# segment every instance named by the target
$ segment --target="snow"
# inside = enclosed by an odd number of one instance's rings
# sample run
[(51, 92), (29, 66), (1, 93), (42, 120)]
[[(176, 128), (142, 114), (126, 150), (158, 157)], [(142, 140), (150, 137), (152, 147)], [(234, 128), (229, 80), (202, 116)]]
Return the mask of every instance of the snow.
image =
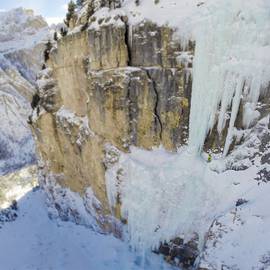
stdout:
[(40, 190), (35, 190), (27, 193), (18, 203), (19, 210), (17, 219), (13, 222), (3, 224), (0, 228), (0, 251), (1, 269), (10, 270), (14, 269), (19, 270), (46, 270), (50, 269), (65, 270), (72, 270), (76, 269), (85, 270), (93, 269), (98, 270), (116, 270), (123, 269), (136, 270), (145, 269), (154, 270), (163, 269), (174, 269), (169, 266), (159, 257), (153, 254), (145, 266), (140, 265), (140, 261), (136, 254), (129, 250), (128, 244), (110, 235), (102, 235), (83, 227), (70, 222), (49, 219), (46, 206), (44, 193)]
[(28, 125), (27, 120), (31, 112), (31, 108), (29, 102), (33, 93), (35, 92), (35, 86), (34, 81), (41, 64), (43, 46), (42, 44), (49, 36), (49, 30), (45, 21), (40, 16), (34, 16), (33, 12), (22, 8), (18, 8), (7, 12), (0, 12), (0, 108), (0, 117), (1, 121), (0, 140), (0, 175), (19, 168), (35, 161), (35, 149), (31, 131)]
[[(132, 247), (144, 256), (153, 249), (158, 247), (161, 242), (166, 242), (180, 236), (186, 241), (190, 240), (196, 233), (199, 237), (199, 247), (202, 252), (202, 261), (215, 266), (210, 270), (219, 269), (222, 262), (235, 265), (236, 269), (259, 269), (260, 262), (267, 257), (270, 245), (267, 239), (270, 218), (268, 209), (269, 199), (268, 193), (269, 183), (258, 182), (254, 180), (267, 181), (257, 177), (264, 168), (269, 172), (270, 166), (262, 160), (269, 155), (269, 138), (265, 145), (261, 143), (269, 137), (269, 115), (258, 122), (253, 129), (245, 131), (237, 136), (243, 138), (243, 143), (225, 158), (221, 158), (220, 154), (213, 154), (213, 161), (207, 163), (208, 154), (196, 155), (188, 146), (180, 148), (178, 153), (170, 153), (162, 148), (155, 148), (150, 151), (132, 147), (130, 153), (124, 153), (107, 145), (106, 158), (107, 162), (106, 181), (108, 198), (113, 212), (115, 206), (120, 200), (122, 217), (128, 221), (126, 228), (126, 236)], [(241, 220), (236, 223), (234, 218), (236, 209), (236, 202), (240, 199), (248, 200), (248, 204), (237, 208), (237, 215), (240, 214)], [(249, 259), (242, 260), (249, 252)], [(224, 224), (219, 229), (219, 223)], [(218, 238), (222, 232), (223, 238)], [(256, 251), (253, 251), (255, 241)], [(261, 246), (257, 248), (260, 242)]]
[[(157, 248), (161, 242), (170, 240), (182, 234), (186, 241), (190, 240), (195, 232), (199, 234), (201, 243), (203, 244), (204, 235), (208, 230), (213, 220), (218, 216), (232, 208), (238, 198), (252, 187), (257, 187), (253, 179), (256, 175), (257, 170), (254, 166), (245, 171), (238, 172), (232, 171), (227, 171), (222, 174), (215, 173), (203, 159), (195, 156), (190, 152), (183, 148), (180, 153), (175, 154), (167, 152), (161, 148), (150, 151), (134, 148), (133, 147), (130, 154), (122, 154), (118, 163), (106, 172), (107, 191), (111, 205), (115, 206), (117, 194), (120, 194), (120, 198), (122, 205), (122, 214), (124, 218), (128, 220), (127, 230), (129, 239), (134, 249), (145, 252), (152, 248)], [(235, 186), (234, 182), (240, 182), (241, 186)], [(122, 172), (119, 176), (119, 174), (122, 168)]]
[[(270, 76), (270, 3), (266, 0), (260, 0), (247, 2), (242, 0), (210, 0), (203, 2), (192, 0), (160, 0), (159, 4), (146, 0), (141, 0), (141, 5), (137, 7), (132, 0), (126, 0), (121, 10), (100, 9), (95, 15), (98, 19), (90, 25), (90, 29), (99, 29), (99, 20), (111, 14), (111, 20), (104, 20), (103, 24), (115, 24), (121, 27), (123, 23), (116, 15), (128, 15), (130, 24), (135, 25), (145, 19), (149, 19), (161, 25), (166, 24), (177, 28), (176, 36), (184, 44), (189, 40), (196, 40), (196, 48), (192, 71), (193, 81), (189, 145), (178, 150), (178, 153), (169, 153), (161, 147), (148, 151), (133, 147), (128, 155), (114, 148), (115, 155), (105, 157), (111, 162), (106, 172), (107, 193), (112, 211), (120, 198), (122, 217), (128, 220), (126, 228), (126, 238), (137, 255), (129, 250), (127, 244), (109, 236), (100, 235), (72, 223), (50, 220), (45, 209), (43, 191), (30, 192), (20, 200), (20, 210), (18, 219), (14, 222), (4, 224), (0, 231), (0, 253), (1, 265), (6, 269), (90, 269), (141, 269), (137, 262), (146, 254), (152, 265), (146, 265), (146, 269), (168, 269), (150, 251), (161, 243), (181, 235), (187, 242), (196, 232), (199, 236), (201, 250), (205, 246), (203, 262), (208, 265), (215, 265), (215, 269), (223, 267), (220, 263), (227, 262), (229, 266), (244, 269), (265, 267), (257, 263), (269, 260), (269, 227), (270, 223), (269, 212), (266, 207), (269, 203), (269, 184), (259, 185), (254, 180), (261, 169), (269, 170), (269, 164), (261, 165), (262, 161), (258, 151), (260, 137), (245, 131), (236, 130), (235, 123), (241, 102), (244, 103), (243, 121), (245, 128), (250, 128), (260, 116), (258, 109), (258, 101), (268, 84)], [(51, 181), (51, 203), (60, 204), (67, 214), (68, 219), (79, 223), (71, 217), (69, 210), (77, 210), (82, 224), (96, 228), (93, 218), (95, 211), (100, 205), (91, 188), (86, 189), (85, 199)], [(218, 132), (222, 132), (228, 121), (229, 126), (223, 156), (213, 155), (214, 159), (211, 163), (206, 163), (207, 153), (201, 153), (206, 136), (217, 123)], [(93, 135), (89, 127), (87, 118), (77, 116), (63, 107), (56, 115), (58, 122), (65, 125), (67, 133), (70, 126), (79, 126), (79, 131), (88, 135)], [(27, 37), (21, 38), (21, 28), (15, 33), (20, 38), (16, 42), (8, 35), (1, 36), (3, 43), (1, 50), (12, 51), (19, 44), (22, 48), (31, 46), (42, 37), (42, 33), (31, 34), (30, 30), (25, 31)], [(235, 137), (239, 140), (245, 136), (246, 142), (226, 158), (231, 142)], [(205, 236), (209, 230), (224, 236), (218, 243), (205, 242)], [(246, 199), (249, 203), (238, 208), (234, 205), (240, 197)], [(187, 52), (179, 56), (179, 61), (189, 63), (191, 59)], [(49, 211), (51, 217), (58, 217), (52, 206)], [(237, 168), (244, 167), (249, 168), (241, 171), (228, 170), (233, 167)], [(225, 233), (219, 228), (218, 221), (226, 228)], [(255, 241), (260, 242), (254, 250)], [(8, 97), (17, 103), (13, 96)]]
[(134, 26), (139, 23), (140, 23), (146, 19), (156, 23), (159, 25), (168, 25), (173, 28), (177, 28), (177, 33), (178, 37), (180, 37), (183, 44), (189, 40), (193, 40), (193, 25), (196, 23), (198, 6), (197, 5), (202, 1), (196, 0), (183, 0), (179, 1), (173, 0), (160, 0), (160, 4), (155, 4), (154, 1), (145, 0), (141, 0), (138, 7), (133, 0), (126, 0), (123, 4), (123, 9), (126, 13), (129, 19), (129, 24)]
[(87, 188), (85, 198), (67, 188), (61, 187), (57, 182), (56, 177), (61, 178), (61, 175), (55, 175), (51, 173), (48, 173), (47, 177), (42, 177), (43, 173), (40, 169), (39, 174), (39, 181), (42, 185), (43, 190), (45, 191), (47, 196), (46, 201), (48, 209), (49, 216), (52, 218), (56, 218), (60, 216), (62, 220), (71, 221), (77, 224), (83, 225), (96, 231), (100, 231), (97, 221), (98, 220), (97, 213), (93, 211), (94, 207), (99, 206), (99, 201), (95, 198), (93, 193), (90, 187)]
[(250, 191), (245, 197), (248, 203), (236, 208), (218, 220), (218, 223), (214, 223), (211, 233), (215, 234), (215, 238), (209, 241), (206, 246), (206, 250), (203, 255), (203, 259), (201, 263), (201, 267), (208, 266), (210, 270), (215, 269), (221, 269), (223, 264), (228, 266), (226, 267), (232, 267), (237, 265), (237, 269), (268, 269), (269, 265), (269, 248), (270, 230), (269, 232), (270, 215), (266, 206), (269, 204), (269, 200), (270, 184), (264, 184)]
[(26, 193), (30, 191), (36, 186), (37, 186), (36, 167), (32, 166), (33, 167), (26, 167), (18, 171), (13, 172), (0, 177), (0, 209), (9, 207), (13, 200), (18, 200), (22, 198)]
[(95, 14), (96, 20), (90, 24), (89, 29), (92, 30), (98, 30), (102, 26), (114, 25), (116, 27), (124, 27), (125, 24), (124, 23), (121, 19), (121, 15), (122, 17), (125, 13), (121, 10), (117, 9), (109, 10), (109, 9), (104, 7), (104, 8), (99, 9)]
[[(265, 0), (250, 1), (236, 0), (209, 0), (205, 1), (193, 0), (184, 0), (180, 1), (170, 0), (161, 0), (157, 5), (153, 1), (141, 0), (138, 7), (133, 0), (126, 0), (122, 9), (127, 13), (130, 25), (136, 25), (146, 19), (161, 25), (168, 25), (177, 30), (175, 36), (184, 45), (190, 40), (196, 41), (196, 46), (193, 67), (193, 80), (192, 99), (190, 119), (190, 132), (189, 145), (196, 152), (200, 152), (207, 135), (217, 122), (219, 134), (221, 133), (228, 118), (229, 107), (233, 107), (229, 121), (229, 130), (223, 155), (226, 155), (233, 137), (233, 129), (241, 101), (247, 103), (244, 112), (244, 126), (248, 127), (259, 116), (256, 107), (259, 97), (269, 84), (270, 72), (270, 16), (268, 11), (270, 7), (269, 1)], [(179, 61), (186, 60), (180, 56)]]
[[(151, 250), (158, 247), (160, 243), (181, 236), (187, 241), (194, 236), (194, 232), (198, 234), (200, 238), (199, 247), (201, 251), (201, 268), (208, 266), (210, 270), (219, 269), (226, 265), (238, 269), (266, 269), (263, 263), (269, 256), (270, 245), (269, 240), (269, 233), (270, 217), (268, 208), (270, 183), (261, 183), (254, 181), (258, 171), (264, 167), (259, 160), (253, 164), (249, 164), (249, 169), (237, 171), (228, 169), (224, 171), (214, 172), (218, 165), (225, 166), (230, 161), (218, 159), (208, 163), (182, 148), (182, 153), (169, 153), (163, 149), (159, 148), (148, 151), (133, 147), (130, 154), (120, 153), (119, 161), (109, 168), (106, 173), (107, 190), (112, 209), (120, 196), (122, 217), (128, 220), (126, 238), (131, 244), (132, 248), (144, 256), (149, 256)], [(234, 158), (234, 163), (237, 167), (237, 160), (242, 152), (242, 156), (243, 160), (245, 155), (242, 150), (248, 149), (248, 144), (254, 142), (254, 138), (250, 138), (243, 147), (239, 147), (228, 159)], [(247, 200), (245, 204), (236, 207), (236, 202), (240, 199)]]
[(84, 132), (88, 135), (94, 135), (94, 133), (90, 130), (89, 123), (87, 116), (81, 117), (78, 116), (73, 112), (63, 106), (57, 111), (56, 115), (57, 119), (58, 122), (62, 122), (67, 121), (69, 124), (77, 126), (80, 126), (80, 130), (84, 130)]
[(89, 124), (88, 118), (87, 116), (81, 117), (77, 116), (77, 115), (63, 106), (57, 111), (56, 116), (56, 120), (58, 124), (62, 126), (65, 130), (66, 134), (71, 135), (72, 131), (71, 132), (72, 127), (78, 127), (78, 132), (76, 142), (77, 145), (80, 146), (85, 142), (85, 138), (91, 136), (95, 136), (94, 132), (90, 129)]

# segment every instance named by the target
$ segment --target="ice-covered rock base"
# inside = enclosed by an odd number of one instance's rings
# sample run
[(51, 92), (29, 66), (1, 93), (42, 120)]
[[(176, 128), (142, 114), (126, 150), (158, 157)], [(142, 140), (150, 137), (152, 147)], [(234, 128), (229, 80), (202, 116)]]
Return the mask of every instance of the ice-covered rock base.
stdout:
[[(269, 185), (264, 179), (256, 180), (262, 169), (269, 170), (269, 161), (264, 163), (265, 156), (268, 152), (268, 148), (263, 146), (263, 140), (258, 139), (269, 134), (268, 124), (269, 116), (261, 121), (251, 130), (247, 131), (245, 142), (234, 151), (227, 158), (222, 160), (217, 154), (211, 162), (207, 162), (207, 154), (196, 155), (188, 148), (180, 149), (178, 153), (169, 153), (161, 148), (147, 151), (133, 147), (130, 154), (125, 154), (118, 151), (118, 161), (108, 169), (106, 175), (109, 200), (114, 212), (118, 204), (121, 203), (121, 211), (122, 219), (127, 221), (127, 238), (134, 249), (144, 254), (152, 250), (157, 250), (160, 244), (180, 237), (187, 242), (194, 237), (195, 232), (199, 237), (199, 249), (202, 253), (202, 258), (214, 259), (210, 252), (213, 248), (218, 262), (219, 250), (214, 249), (216, 241), (223, 241), (212, 235), (214, 231), (219, 230), (219, 223), (225, 224), (227, 234), (223, 235), (231, 240), (225, 246), (237, 244), (237, 251), (240, 255), (245, 254), (246, 244), (239, 235), (237, 226), (243, 226), (243, 238), (259, 239), (262, 246), (248, 262), (255, 267), (259, 257), (264, 255), (270, 249), (270, 245), (264, 236), (266, 228), (264, 223), (257, 235), (253, 232), (253, 225), (245, 225), (249, 223), (268, 222), (269, 218), (267, 211), (266, 195)], [(222, 247), (224, 260), (230, 262), (231, 249)], [(235, 264), (241, 266), (245, 263), (235, 257)], [(243, 224), (238, 214), (244, 217)], [(232, 164), (236, 165), (232, 171)], [(252, 269), (239, 267), (239, 269)], [(252, 213), (258, 211), (258, 215)], [(259, 149), (264, 149), (260, 153)], [(199, 257), (196, 263), (200, 261)]]

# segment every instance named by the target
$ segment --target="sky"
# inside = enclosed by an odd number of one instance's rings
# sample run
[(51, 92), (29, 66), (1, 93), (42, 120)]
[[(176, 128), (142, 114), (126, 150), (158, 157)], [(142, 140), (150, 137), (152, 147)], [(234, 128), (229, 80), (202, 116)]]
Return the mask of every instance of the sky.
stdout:
[(0, 0), (0, 11), (7, 10), (18, 7), (30, 8), (34, 10), (37, 15), (41, 15), (46, 18), (49, 24), (55, 23), (62, 22), (63, 19), (65, 15), (67, 6), (68, 0)]

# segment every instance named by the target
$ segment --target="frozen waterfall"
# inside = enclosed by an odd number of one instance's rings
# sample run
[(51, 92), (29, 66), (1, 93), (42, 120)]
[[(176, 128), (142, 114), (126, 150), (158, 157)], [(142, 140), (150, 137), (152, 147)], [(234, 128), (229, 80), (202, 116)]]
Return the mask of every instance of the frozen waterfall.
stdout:
[[(257, 104), (261, 93), (266, 87), (270, 77), (270, 4), (268, 0), (249, 1), (241, 0), (209, 0), (204, 3), (200, 9), (195, 11), (193, 17), (188, 18), (195, 27), (194, 34), (196, 45), (193, 69), (193, 83), (190, 122), (189, 144), (187, 148), (180, 149), (178, 154), (169, 154), (161, 148), (151, 151), (132, 149), (131, 153), (121, 155), (120, 162), (106, 172), (107, 192), (113, 208), (117, 197), (121, 193), (121, 206), (122, 216), (128, 219), (128, 237), (132, 246), (137, 250), (147, 250), (158, 246), (160, 242), (169, 240), (182, 234), (186, 240), (191, 238), (193, 232), (198, 232), (201, 241), (215, 217), (224, 211), (224, 202), (228, 202), (227, 196), (231, 195), (231, 188), (233, 177), (229, 175), (221, 176), (210, 170), (206, 163), (200, 156), (207, 135), (215, 126), (220, 134), (226, 126), (228, 132), (223, 154), (227, 155), (235, 130), (235, 124), (241, 103), (244, 103), (243, 122), (246, 128), (258, 117)], [(116, 174), (123, 169), (122, 176)]]
[(260, 113), (255, 110), (261, 91), (266, 88), (270, 75), (270, 22), (269, 3), (262, 1), (248, 2), (243, 0), (229, 1), (219, 0), (221, 1), (215, 1), (207, 6), (196, 30), (195, 29), (196, 43), (193, 74), (193, 82), (192, 97), (190, 119), (190, 130), (189, 145), (197, 152), (201, 151), (207, 134), (211, 131), (216, 123), (218, 131), (220, 134), (229, 118), (229, 127), (226, 141), (224, 149), (224, 156), (228, 153), (229, 147), (233, 137), (234, 127), (235, 122), (239, 109), (240, 102), (244, 101), (245, 104), (243, 117), (245, 126), (248, 127), (254, 119)]

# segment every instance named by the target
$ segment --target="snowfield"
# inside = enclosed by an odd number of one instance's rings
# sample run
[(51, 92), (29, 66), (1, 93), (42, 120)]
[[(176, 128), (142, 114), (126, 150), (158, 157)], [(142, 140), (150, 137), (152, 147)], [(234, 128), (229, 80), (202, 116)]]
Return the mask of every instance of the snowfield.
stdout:
[(63, 222), (59, 220), (53, 220), (48, 217), (47, 205), (45, 203), (46, 199), (43, 193), (40, 189), (36, 189), (27, 193), (19, 200), (18, 207), (18, 216), (15, 221), (2, 224), (0, 222), (0, 268), (4, 270), (70, 270), (78, 269), (83, 270), (138, 270), (142, 269), (157, 270), (166, 270), (173, 269), (160, 257), (153, 254), (143, 265), (141, 260), (135, 253), (131, 252), (127, 243), (115, 238), (111, 235), (104, 235), (96, 233), (85, 227), (77, 225), (71, 222)]

